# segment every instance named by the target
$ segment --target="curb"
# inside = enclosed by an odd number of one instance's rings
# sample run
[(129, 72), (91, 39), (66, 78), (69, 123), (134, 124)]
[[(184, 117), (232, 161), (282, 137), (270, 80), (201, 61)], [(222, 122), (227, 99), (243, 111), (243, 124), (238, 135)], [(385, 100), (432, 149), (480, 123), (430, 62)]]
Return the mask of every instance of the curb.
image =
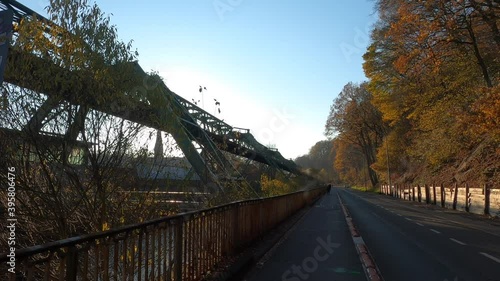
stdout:
[(349, 229), (357, 252), (358, 254), (367, 278), (370, 281), (381, 281), (385, 280), (382, 277), (374, 260), (370, 254), (367, 247), (364, 242), (362, 237), (356, 228), (352, 220), (352, 218), (347, 207), (345, 207), (339, 194), (337, 194), (338, 198), (346, 220)]

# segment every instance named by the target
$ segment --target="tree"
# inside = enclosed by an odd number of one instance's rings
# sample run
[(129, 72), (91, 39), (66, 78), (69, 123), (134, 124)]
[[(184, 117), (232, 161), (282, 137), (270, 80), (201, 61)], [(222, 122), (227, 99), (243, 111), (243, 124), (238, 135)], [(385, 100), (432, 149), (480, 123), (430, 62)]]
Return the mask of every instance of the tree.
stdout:
[(351, 143), (340, 138), (335, 138), (333, 141), (333, 148), (336, 152), (333, 164), (334, 169), (336, 170), (339, 176), (339, 182), (351, 185), (356, 185), (361, 186), (366, 184), (366, 181), (368, 172), (368, 168), (366, 165), (366, 160), (359, 147)]
[(308, 154), (296, 158), (295, 161), (298, 165), (310, 171), (317, 171), (315, 175), (319, 176), (321, 180), (331, 182), (339, 182), (338, 172), (334, 169), (333, 164), (335, 157), (335, 151), (333, 148), (333, 142), (329, 140), (322, 140), (324, 141), (319, 141), (314, 145), (310, 149)]
[[(37, 18), (24, 18), (16, 28), (18, 34), (12, 46), (12, 54), (31, 54), (40, 59), (24, 60), (31, 62), (42, 61), (51, 68), (33, 68), (30, 64), (16, 65), (17, 72), (8, 73), (9, 79), (23, 85), (29, 85), (34, 89), (50, 89), (50, 95), (10, 84), (4, 84), (3, 89), (9, 105), (0, 115), (1, 135), (2, 142), (0, 168), (16, 167), (16, 176), (19, 229), (18, 247), (29, 246), (85, 233), (105, 230), (118, 225), (145, 220), (169, 211), (152, 205), (155, 197), (147, 193), (132, 196), (127, 190), (134, 188), (137, 181), (135, 169), (139, 162), (148, 159), (137, 157), (142, 151), (147, 150), (147, 142), (151, 139), (150, 128), (89, 108), (86, 104), (112, 104), (125, 94), (136, 94), (119, 82), (129, 71), (121, 66), (135, 61), (137, 53), (132, 51), (130, 43), (126, 44), (118, 40), (116, 27), (111, 25), (109, 17), (104, 15), (96, 4), (90, 5), (87, 0), (70, 1), (60, 0), (51, 0), (48, 12), (53, 24)], [(70, 94), (88, 89), (87, 95), (76, 99)], [(151, 177), (140, 183), (146, 186)], [(35, 75), (47, 79), (34, 80)], [(131, 108), (134, 104), (119, 104)]]
[[(500, 14), (499, 3), (495, 1), (476, 1), (472, 0), (460, 1), (411, 1), (379, 0), (376, 5), (381, 16), (372, 33), (372, 42), (364, 56), (364, 69), (369, 81), (367, 86), (373, 95), (373, 103), (382, 114), (384, 120), (389, 122), (393, 136), (388, 140), (395, 143), (391, 147), (397, 147), (401, 139), (405, 141), (404, 149), (399, 151), (395, 161), (406, 169), (412, 166), (401, 163), (420, 163), (435, 172), (454, 162), (460, 161), (460, 157), (486, 142), (494, 146), (498, 139), (498, 130), (493, 128), (498, 121), (494, 114), (497, 110), (500, 57), (498, 22)], [(381, 162), (374, 165), (379, 171), (385, 164)], [(379, 157), (386, 153), (380, 150)], [(385, 161), (382, 156), (378, 161)]]
[(375, 108), (371, 102), (372, 96), (366, 88), (366, 84), (359, 85), (352, 83), (348, 83), (336, 99), (330, 109), (325, 128), (325, 134), (331, 137), (335, 136), (342, 141), (354, 145), (360, 151), (363, 156), (365, 161), (364, 165), (366, 166), (372, 186), (378, 185), (378, 176), (370, 166), (376, 161), (376, 150), (380, 145), (386, 130), (386, 126), (382, 121), (382, 116), (379, 110)]

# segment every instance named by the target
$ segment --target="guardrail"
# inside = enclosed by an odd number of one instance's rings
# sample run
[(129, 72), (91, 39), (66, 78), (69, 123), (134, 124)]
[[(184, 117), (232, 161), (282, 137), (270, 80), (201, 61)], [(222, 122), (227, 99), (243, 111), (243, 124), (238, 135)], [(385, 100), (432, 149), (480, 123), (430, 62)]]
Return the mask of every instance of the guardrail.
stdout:
[(122, 227), (103, 232), (75, 237), (18, 250), (15, 257), (15, 274), (8, 272), (7, 267), (10, 260), (6, 253), (0, 255), (0, 268), (5, 280), (176, 280), (201, 280), (223, 260), (237, 254), (244, 248), (298, 210), (313, 202), (326, 192), (326, 188), (317, 188), (275, 197), (236, 202), (208, 209), (175, 215), (146, 222)]
[(466, 183), (462, 186), (455, 184), (447, 186), (443, 184), (437, 185), (433, 184), (415, 185), (402, 185), (398, 184), (389, 186), (382, 184), (380, 192), (384, 194), (405, 200), (423, 202), (434, 205), (438, 205), (444, 208), (449, 208), (455, 210), (461, 210), (473, 213), (500, 217), (500, 189), (495, 187), (491, 184), (484, 184), (482, 188), (476, 187), (471, 187)]

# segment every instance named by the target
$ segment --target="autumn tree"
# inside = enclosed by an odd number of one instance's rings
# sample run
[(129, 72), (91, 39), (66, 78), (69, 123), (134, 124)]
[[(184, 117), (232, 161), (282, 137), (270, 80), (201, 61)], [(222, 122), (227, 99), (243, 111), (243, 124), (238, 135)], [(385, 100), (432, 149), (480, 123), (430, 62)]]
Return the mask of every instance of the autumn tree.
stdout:
[(308, 154), (295, 158), (295, 162), (300, 166), (308, 171), (312, 174), (318, 176), (321, 180), (331, 182), (339, 182), (338, 174), (334, 168), (333, 164), (335, 157), (335, 151), (333, 148), (333, 142), (330, 140), (322, 140), (324, 141), (319, 141), (310, 148)]
[[(499, 135), (499, 130), (492, 127), (500, 121), (494, 112), (498, 112), (498, 88), (499, 68), (498, 27), (499, 5), (497, 1), (407, 1), (381, 0), (376, 3), (381, 16), (372, 33), (372, 42), (365, 56), (364, 70), (369, 80), (368, 87), (373, 95), (373, 103), (382, 113), (383, 119), (389, 123), (395, 136), (390, 138), (389, 147), (396, 147), (402, 139), (407, 143), (404, 150), (398, 152), (397, 161), (418, 163), (436, 171), (448, 163), (459, 161), (468, 151), (477, 146), (494, 147)], [(385, 154), (381, 149), (378, 154)], [(378, 162), (377, 167), (384, 166)]]
[(353, 144), (350, 142), (341, 138), (335, 138), (333, 141), (333, 150), (336, 151), (333, 163), (333, 167), (338, 174), (340, 183), (355, 186), (366, 186), (368, 179), (368, 169), (365, 158), (358, 146)]
[[(153, 156), (148, 152), (148, 142), (154, 139), (154, 131), (142, 125), (92, 109), (88, 104), (113, 106), (125, 94), (131, 96), (137, 93), (125, 88), (121, 80), (128, 77), (128, 69), (120, 67), (133, 63), (137, 55), (129, 43), (124, 43), (118, 40), (116, 27), (110, 24), (110, 18), (103, 13), (96, 4), (92, 5), (86, 0), (71, 1), (51, 0), (47, 9), (51, 22), (34, 17), (26, 17), (16, 27), (16, 36), (12, 44), (11, 55), (17, 57), (36, 57), (23, 64), (7, 65), (6, 80), (17, 84), (4, 83), (2, 88), (7, 105), (0, 115), (1, 168), (16, 167), (19, 230), (18, 247), (29, 246), (81, 234), (105, 230), (118, 225), (137, 222), (161, 215), (161, 208), (153, 208), (152, 194), (134, 195), (125, 191), (136, 187), (136, 168), (140, 162)], [(118, 106), (132, 108), (135, 104), (129, 99)], [(33, 64), (42, 62), (45, 68)], [(148, 186), (146, 180), (139, 184)]]
[[(330, 137), (335, 137), (343, 142), (354, 146), (364, 158), (364, 165), (368, 171), (368, 177), (373, 187), (379, 183), (378, 174), (370, 167), (376, 160), (376, 150), (380, 145), (386, 131), (386, 127), (382, 120), (380, 111), (371, 104), (372, 97), (371, 93), (367, 90), (365, 83), (360, 85), (352, 83), (348, 83), (339, 95), (334, 101), (330, 109), (330, 113), (325, 126), (325, 134)], [(337, 151), (337, 159), (341, 152)], [(345, 155), (347, 158), (351, 155)]]

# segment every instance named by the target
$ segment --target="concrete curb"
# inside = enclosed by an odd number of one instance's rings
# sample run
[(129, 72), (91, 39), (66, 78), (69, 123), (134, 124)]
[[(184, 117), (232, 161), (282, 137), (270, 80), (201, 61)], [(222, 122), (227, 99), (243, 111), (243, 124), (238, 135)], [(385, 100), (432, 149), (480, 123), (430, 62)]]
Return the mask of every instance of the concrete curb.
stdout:
[(362, 237), (356, 228), (352, 220), (352, 218), (347, 207), (343, 203), (341, 198), (339, 194), (337, 194), (342, 209), (348, 226), (356, 249), (363, 267), (366, 276), (369, 281), (381, 281), (385, 280), (382, 277), (374, 260), (370, 254), (364, 242)]

